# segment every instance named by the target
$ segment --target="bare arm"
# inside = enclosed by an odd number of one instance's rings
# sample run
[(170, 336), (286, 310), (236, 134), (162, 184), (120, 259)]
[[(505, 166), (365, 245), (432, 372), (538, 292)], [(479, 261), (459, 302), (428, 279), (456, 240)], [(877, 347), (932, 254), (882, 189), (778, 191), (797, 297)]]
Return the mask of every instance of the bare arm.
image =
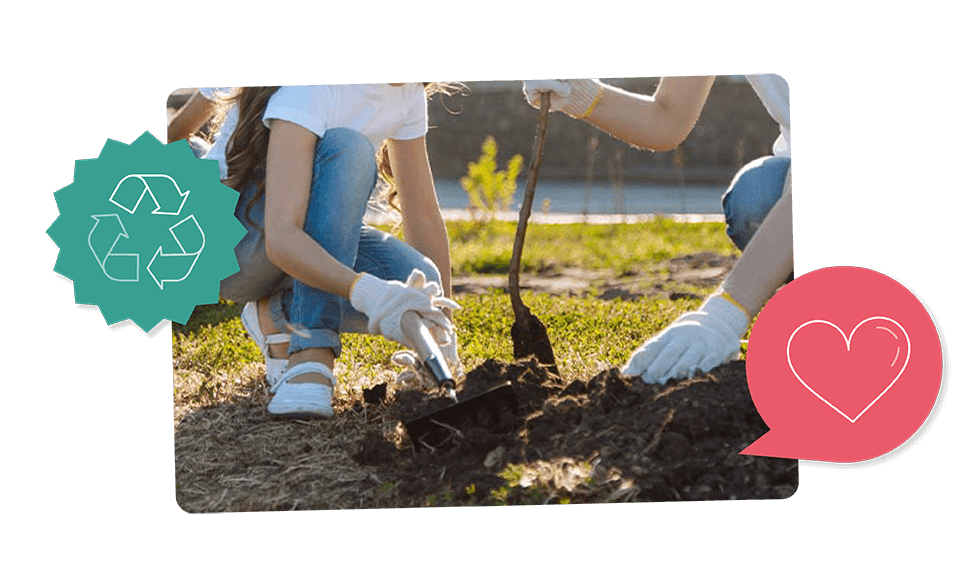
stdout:
[(388, 145), (389, 158), (395, 171), (395, 180), (400, 199), (404, 237), (409, 244), (432, 260), (440, 271), (445, 296), (451, 297), (451, 266), (448, 234), (439, 206), (425, 144), (425, 136), (410, 140), (389, 140)]
[(174, 116), (168, 126), (167, 137), (169, 143), (188, 138), (214, 115), (214, 103), (206, 98), (199, 92), (195, 92)]
[(282, 120), (274, 120), (271, 124), (267, 157), (265, 219), (266, 252), (269, 260), (288, 275), (315, 288), (344, 297), (349, 298), (351, 286), (358, 274), (334, 258), (303, 230), (310, 195), (313, 159), (317, 136), (301, 126)]
[(783, 283), (793, 270), (792, 224), (791, 205), (791, 172), (788, 171), (781, 199), (774, 206), (744, 251), (731, 273), (720, 288), (731, 295), (747, 312), (751, 317), (755, 316)]
[(714, 76), (698, 77), (668, 77), (661, 80), (653, 96), (630, 93), (605, 84), (598, 105), (585, 120), (604, 131), (636, 147), (659, 151), (673, 150), (689, 135), (701, 113), (714, 81)]

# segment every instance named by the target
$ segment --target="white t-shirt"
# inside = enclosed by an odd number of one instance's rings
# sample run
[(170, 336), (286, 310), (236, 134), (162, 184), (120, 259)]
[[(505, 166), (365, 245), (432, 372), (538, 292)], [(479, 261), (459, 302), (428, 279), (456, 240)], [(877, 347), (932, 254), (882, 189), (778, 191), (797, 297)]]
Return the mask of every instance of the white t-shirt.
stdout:
[[(269, 127), (272, 120), (285, 120), (303, 127), (322, 138), (328, 128), (347, 128), (358, 131), (367, 137), (375, 150), (386, 139), (408, 140), (424, 136), (428, 131), (427, 100), (423, 86), (417, 82), (400, 86), (392, 86), (388, 84), (311, 86), (289, 86), (279, 88), (268, 101), (263, 118), (264, 124)], [(237, 121), (237, 112), (229, 112), (220, 135), (206, 158), (219, 160), (223, 180), (227, 175), (225, 148)]]
[(302, 126), (322, 138), (326, 130), (332, 128), (347, 128), (355, 130), (368, 137), (375, 150), (385, 139), (409, 140), (425, 135), (427, 131), (427, 100), (421, 84), (406, 84), (398, 87), (387, 84), (363, 85), (293, 86), (280, 88), (269, 100), (263, 119), (267, 127), (273, 119), (285, 120)]
[(773, 148), (774, 155), (791, 158), (791, 146), (789, 88), (787, 83), (781, 76), (772, 74), (765, 75), (745, 75), (746, 78), (760, 98), (771, 117), (780, 125), (781, 133), (775, 142)]
[[(202, 158), (215, 160), (219, 162), (220, 176), (223, 181), (227, 176), (226, 153), (225, 151), (227, 142), (226, 139), (230, 137), (237, 123), (238, 118), (238, 114), (236, 106), (232, 105), (215, 134), (213, 145)], [(207, 88), (199, 88), (199, 93), (212, 102), (218, 98), (217, 94), (228, 94), (234, 89), (229, 87), (209, 87)]]

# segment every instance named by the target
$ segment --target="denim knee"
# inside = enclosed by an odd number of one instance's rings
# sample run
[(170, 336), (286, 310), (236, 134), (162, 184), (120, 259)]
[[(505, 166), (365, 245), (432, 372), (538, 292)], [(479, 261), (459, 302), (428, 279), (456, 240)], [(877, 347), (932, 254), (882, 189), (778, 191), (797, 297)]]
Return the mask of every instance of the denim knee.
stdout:
[(326, 130), (324, 136), (316, 142), (313, 174), (317, 174), (334, 158), (344, 158), (340, 165), (343, 170), (351, 177), (367, 182), (369, 178), (373, 178), (373, 185), (377, 167), (375, 152), (375, 147), (365, 135), (352, 129), (344, 128), (335, 128)]
[(360, 229), (368, 201), (377, 182), (377, 173), (374, 148), (366, 136), (352, 129), (336, 128), (325, 131), (325, 136), (317, 141), (314, 158), (311, 191), (304, 224), (304, 231), (338, 261), (351, 267), (356, 254)]
[(359, 272), (369, 273), (383, 279), (405, 282), (415, 268), (424, 273), (428, 281), (433, 281), (441, 285), (441, 273), (433, 261), (410, 245), (389, 234), (369, 226), (364, 226), (361, 233), (357, 260), (354, 269)]
[(728, 236), (740, 250), (744, 250), (773, 207), (780, 199), (783, 192), (784, 182), (792, 160), (787, 157), (766, 156), (753, 161), (744, 166), (735, 177), (722, 199), (722, 203), (727, 227), (726, 231)]
[[(440, 285), (440, 289), (442, 285), (441, 273), (434, 262), (428, 256), (421, 256), (412, 261), (412, 269), (419, 269), (426, 277), (427, 282), (434, 282)], [(404, 282), (408, 278), (408, 274), (399, 280)], [(409, 273), (411, 274), (411, 269)]]

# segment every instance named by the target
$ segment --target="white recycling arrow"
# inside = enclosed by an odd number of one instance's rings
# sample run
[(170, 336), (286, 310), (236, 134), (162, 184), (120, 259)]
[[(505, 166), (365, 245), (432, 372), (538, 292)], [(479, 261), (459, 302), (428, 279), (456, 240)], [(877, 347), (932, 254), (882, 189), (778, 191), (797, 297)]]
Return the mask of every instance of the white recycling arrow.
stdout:
[[(121, 238), (130, 239), (118, 214), (100, 214), (98, 215), (91, 215), (95, 223), (88, 236), (88, 244), (103, 273), (111, 280), (119, 282), (139, 282), (139, 255), (135, 253), (113, 253), (114, 249)], [(116, 277), (107, 270), (107, 263), (112, 259), (116, 261), (126, 261), (128, 266), (133, 260), (134, 270), (134, 278)], [(98, 232), (98, 227), (103, 219), (112, 218), (116, 219), (117, 225), (112, 233), (104, 232), (111, 227), (103, 228)], [(96, 250), (105, 248), (106, 243), (110, 243), (105, 254), (101, 257)], [(95, 247), (95, 231), (99, 233), (96, 240), (100, 241)], [(121, 272), (122, 275), (131, 272)]]
[[(166, 282), (181, 282), (189, 276), (205, 246), (205, 237), (203, 231), (194, 216), (191, 215), (168, 228), (178, 248), (175, 253), (164, 253), (160, 245), (145, 269), (161, 290)], [(178, 227), (191, 220), (201, 237), (201, 244), (197, 251), (191, 252), (186, 251), (175, 231)]]
[[(109, 201), (129, 213), (134, 214), (144, 197), (149, 196), (156, 206), (151, 214), (178, 216), (191, 190), (182, 192), (173, 178), (165, 174), (129, 174), (119, 181), (110, 197)], [(129, 201), (134, 199), (132, 194), (139, 194), (132, 206)]]

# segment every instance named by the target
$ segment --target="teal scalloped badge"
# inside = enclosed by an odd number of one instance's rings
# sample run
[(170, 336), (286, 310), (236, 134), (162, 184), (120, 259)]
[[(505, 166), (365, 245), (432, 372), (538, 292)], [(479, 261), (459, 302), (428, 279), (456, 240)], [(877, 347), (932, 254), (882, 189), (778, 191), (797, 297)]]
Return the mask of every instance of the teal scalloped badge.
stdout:
[(240, 270), (233, 250), (247, 231), (234, 215), (239, 193), (221, 184), (217, 162), (197, 159), (185, 140), (165, 145), (147, 131), (129, 145), (108, 139), (97, 159), (76, 160), (73, 183), (54, 193), (60, 215), (46, 232), (60, 250), (53, 270), (74, 282), (75, 303), (97, 305), (108, 325), (129, 319), (145, 332), (151, 332), (163, 319), (185, 324), (198, 304), (218, 303), (220, 281)]

